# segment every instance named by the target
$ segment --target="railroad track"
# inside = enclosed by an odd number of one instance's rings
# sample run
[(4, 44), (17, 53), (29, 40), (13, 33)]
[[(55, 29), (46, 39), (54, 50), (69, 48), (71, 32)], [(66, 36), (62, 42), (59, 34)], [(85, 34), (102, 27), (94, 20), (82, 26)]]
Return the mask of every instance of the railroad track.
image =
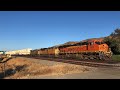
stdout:
[(117, 64), (113, 63), (109, 63), (109, 61), (107, 62), (97, 62), (89, 60), (85, 61), (87, 60), (79, 60), (65, 59), (53, 58), (39, 57), (23, 56), (20, 57), (24, 57), (31, 58), (45, 60), (54, 61), (67, 63), (79, 65), (89, 66), (96, 67), (106, 66), (109, 67), (120, 67), (120, 63), (115, 63)]

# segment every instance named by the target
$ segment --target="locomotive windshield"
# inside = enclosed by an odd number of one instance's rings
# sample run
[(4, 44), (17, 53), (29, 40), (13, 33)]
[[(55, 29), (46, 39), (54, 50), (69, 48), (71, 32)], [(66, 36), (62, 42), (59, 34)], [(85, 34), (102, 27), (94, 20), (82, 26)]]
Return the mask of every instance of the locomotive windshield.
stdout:
[(99, 45), (102, 43), (100, 42), (94, 42)]
[(101, 44), (105, 44), (105, 42), (101, 42)]

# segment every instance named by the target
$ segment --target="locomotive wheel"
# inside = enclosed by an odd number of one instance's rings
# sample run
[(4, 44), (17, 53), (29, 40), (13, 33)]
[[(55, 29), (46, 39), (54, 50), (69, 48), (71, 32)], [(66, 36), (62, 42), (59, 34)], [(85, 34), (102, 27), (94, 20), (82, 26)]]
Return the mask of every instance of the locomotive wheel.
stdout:
[(103, 52), (99, 52), (99, 60), (102, 60), (103, 58)]
[(76, 54), (73, 54), (72, 57), (73, 59), (77, 59), (76, 56), (77, 58)]
[(83, 54), (79, 54), (79, 57), (82, 61), (84, 58)]
[(62, 59), (66, 58), (65, 57), (65, 55), (62, 55)]
[(89, 58), (90, 60), (94, 60), (94, 56), (91, 55)]
[(84, 55), (84, 60), (88, 60), (90, 58), (86, 55)]
[(106, 55), (105, 58), (105, 60), (112, 60), (112, 58), (110, 56)]
[(81, 60), (81, 55), (80, 54), (76, 54), (76, 58), (77, 60)]
[(61, 59), (61, 55), (59, 55), (60, 60)]

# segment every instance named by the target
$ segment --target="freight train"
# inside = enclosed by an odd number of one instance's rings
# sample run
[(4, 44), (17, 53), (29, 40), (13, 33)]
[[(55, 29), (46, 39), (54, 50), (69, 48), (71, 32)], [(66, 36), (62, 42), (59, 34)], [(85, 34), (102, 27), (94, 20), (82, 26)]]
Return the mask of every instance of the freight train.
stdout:
[(31, 50), (30, 55), (33, 56), (48, 57), (64, 58), (69, 58), (83, 60), (97, 60), (95, 59), (100, 60), (110, 60), (112, 55), (112, 54), (111, 50), (107, 44), (102, 41), (104, 40), (89, 40), (85, 41), (86, 40), (70, 45), (57, 46), (57, 47), (44, 48), (33, 50)]

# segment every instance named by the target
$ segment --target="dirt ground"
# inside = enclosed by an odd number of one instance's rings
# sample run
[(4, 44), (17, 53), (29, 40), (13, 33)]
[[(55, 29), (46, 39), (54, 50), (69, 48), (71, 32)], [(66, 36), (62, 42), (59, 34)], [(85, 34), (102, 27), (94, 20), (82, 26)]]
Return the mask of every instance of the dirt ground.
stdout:
[[(6, 74), (4, 78), (4, 73), (2, 72), (2, 68), (0, 68), (0, 77), (2, 79), (120, 79), (120, 67), (91, 67), (79, 65), (70, 64), (66, 63), (50, 61), (46, 60), (34, 59), (29, 58), (17, 57), (18, 58), (14, 58), (8, 61), (6, 65)], [(1, 64), (0, 64), (0, 67), (4, 66)]]
[[(6, 64), (5, 69), (6, 67), (5, 73), (6, 73), (5, 77), (3, 76), (4, 74), (2, 71), (2, 68), (0, 68), (0, 78), (7, 79), (32, 79), (45, 76), (59, 76), (68, 74), (79, 73), (83, 73), (88, 72), (90, 71), (92, 67), (83, 66), (79, 65), (70, 64), (57, 62), (44, 60), (36, 59), (26, 58), (20, 57), (16, 57), (18, 58), (14, 58), (8, 61)], [(0, 65), (1, 67), (3, 66), (1, 65)]]

